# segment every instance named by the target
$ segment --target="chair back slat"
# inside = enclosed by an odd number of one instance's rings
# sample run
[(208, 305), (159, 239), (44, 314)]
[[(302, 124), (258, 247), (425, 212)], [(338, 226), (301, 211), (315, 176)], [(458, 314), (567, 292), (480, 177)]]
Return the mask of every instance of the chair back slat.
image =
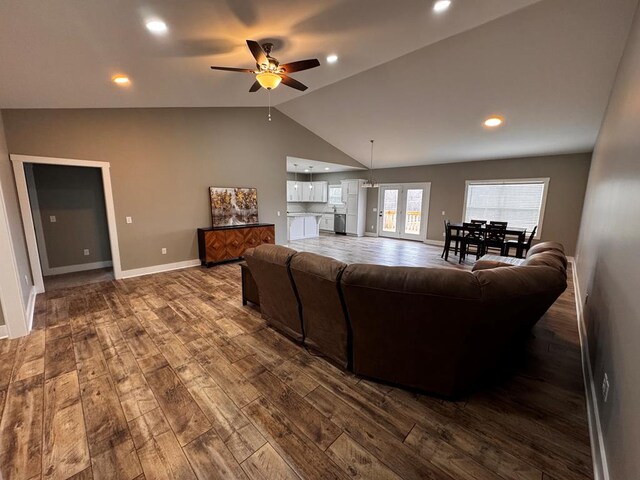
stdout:
[(470, 222), (472, 224), (486, 225), (487, 223), (487, 221), (485, 220), (471, 219)]
[(491, 221), (490, 220), (489, 225), (494, 225), (507, 227), (508, 226), (508, 222), (498, 221)]

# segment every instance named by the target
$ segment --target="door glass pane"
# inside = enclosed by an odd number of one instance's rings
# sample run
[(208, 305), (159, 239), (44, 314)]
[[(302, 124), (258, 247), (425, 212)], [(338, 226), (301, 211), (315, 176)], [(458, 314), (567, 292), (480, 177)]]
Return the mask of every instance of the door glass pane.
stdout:
[(384, 190), (384, 196), (383, 203), (384, 207), (383, 224), (383, 232), (396, 232), (398, 203), (398, 190)]
[(419, 235), (421, 227), (422, 205), (423, 189), (407, 189), (406, 202), (406, 215), (404, 233), (408, 234)]

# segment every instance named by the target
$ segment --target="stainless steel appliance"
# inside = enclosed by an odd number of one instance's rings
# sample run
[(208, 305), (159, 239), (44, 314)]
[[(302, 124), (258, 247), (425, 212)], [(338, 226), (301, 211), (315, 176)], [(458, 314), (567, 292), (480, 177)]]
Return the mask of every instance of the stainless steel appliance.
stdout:
[(334, 231), (337, 235), (338, 234), (346, 235), (346, 214), (340, 214), (336, 213), (335, 215), (334, 213)]

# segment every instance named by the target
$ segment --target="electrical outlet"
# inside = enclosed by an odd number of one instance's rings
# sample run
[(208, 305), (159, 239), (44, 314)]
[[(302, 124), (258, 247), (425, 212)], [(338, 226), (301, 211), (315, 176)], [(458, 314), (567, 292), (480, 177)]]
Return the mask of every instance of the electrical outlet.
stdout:
[(161, 252), (164, 256), (165, 255), (167, 254), (167, 250), (166, 248), (162, 248)]
[(88, 249), (84, 249), (84, 256), (89, 256), (90, 254), (90, 250)]
[(52, 215), (48, 218), (50, 219), (50, 223), (56, 223), (57, 221), (57, 220), (56, 216)]
[(606, 403), (608, 399), (609, 389), (610, 391), (610, 386), (607, 373), (605, 372), (602, 384), (602, 391), (603, 401)]
[(281, 216), (281, 212), (279, 211), (277, 211), (277, 216), (280, 217)]
[(133, 223), (132, 221), (132, 217), (128, 216), (126, 218), (126, 222), (127, 224), (131, 224)]
[(446, 215), (445, 211), (442, 211), (442, 216), (445, 216)]

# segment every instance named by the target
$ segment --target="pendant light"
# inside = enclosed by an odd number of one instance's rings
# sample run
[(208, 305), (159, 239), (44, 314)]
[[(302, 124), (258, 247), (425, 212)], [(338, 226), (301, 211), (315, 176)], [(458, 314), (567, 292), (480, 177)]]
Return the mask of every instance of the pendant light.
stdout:
[(364, 188), (378, 188), (379, 186), (378, 184), (374, 182), (373, 175), (373, 155), (374, 139), (370, 140), (371, 146), (370, 166), (369, 173), (369, 180), (366, 180), (364, 184), (363, 185)]

